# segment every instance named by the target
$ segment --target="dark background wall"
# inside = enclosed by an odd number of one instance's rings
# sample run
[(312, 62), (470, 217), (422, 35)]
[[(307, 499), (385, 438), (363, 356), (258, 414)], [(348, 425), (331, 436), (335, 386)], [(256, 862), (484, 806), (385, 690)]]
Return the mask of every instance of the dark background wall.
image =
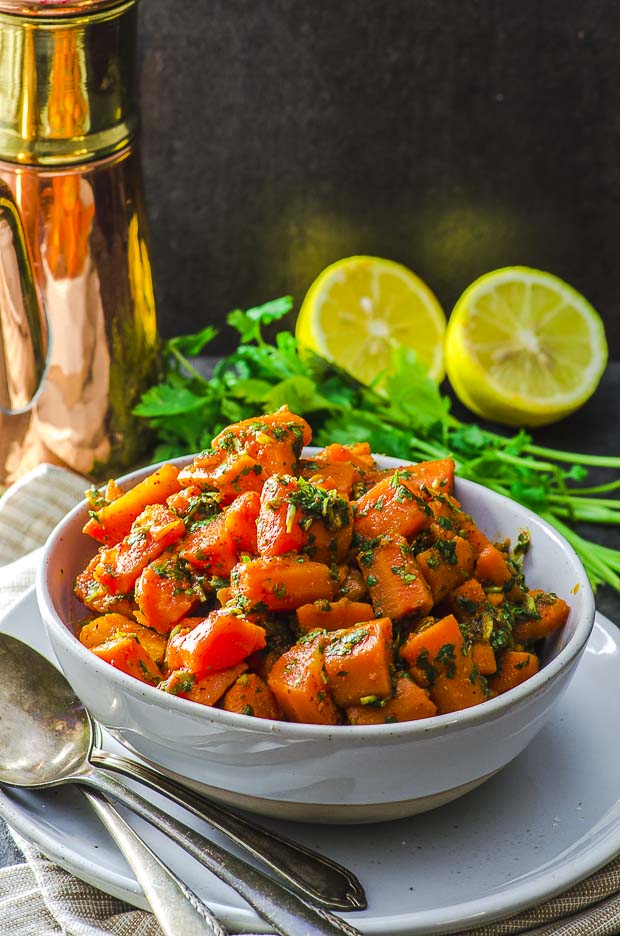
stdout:
[[(428, 282), (448, 312), (461, 291), (479, 274), (506, 264), (528, 264), (557, 273), (585, 294), (605, 318), (612, 355), (620, 358), (620, 3), (612, 0), (380, 0), (144, 0), (140, 14), (142, 130), (143, 154), (161, 332), (166, 336), (222, 321), (227, 310), (291, 292), (299, 303), (312, 279), (328, 262), (355, 253), (377, 254), (406, 263)], [(215, 350), (224, 350), (231, 338), (224, 331)]]

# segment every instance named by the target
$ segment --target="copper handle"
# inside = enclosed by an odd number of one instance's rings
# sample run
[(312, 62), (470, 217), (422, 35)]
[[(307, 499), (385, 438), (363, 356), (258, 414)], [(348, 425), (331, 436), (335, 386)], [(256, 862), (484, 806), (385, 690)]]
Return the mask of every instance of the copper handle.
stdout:
[(42, 385), (46, 368), (47, 352), (47, 326), (34, 277), (32, 261), (21, 217), (9, 186), (0, 179), (0, 411), (11, 415), (27, 412), (32, 406)]

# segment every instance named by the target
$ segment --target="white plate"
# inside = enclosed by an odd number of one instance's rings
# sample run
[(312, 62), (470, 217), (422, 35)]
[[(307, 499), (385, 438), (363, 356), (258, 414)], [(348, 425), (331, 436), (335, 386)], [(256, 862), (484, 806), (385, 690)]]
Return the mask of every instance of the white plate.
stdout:
[[(554, 716), (529, 747), (508, 767), (467, 796), (433, 812), (392, 823), (354, 827), (311, 827), (289, 823), (263, 822), (343, 862), (356, 872), (367, 891), (369, 910), (345, 916), (365, 934), (403, 936), (438, 934), (487, 923), (532, 905), (559, 892), (596, 870), (620, 851), (620, 802), (618, 798), (620, 747), (617, 742), (617, 725), (620, 718), (620, 631), (598, 614), (593, 632), (577, 672)], [(141, 893), (125, 862), (75, 787), (64, 787), (51, 791), (29, 792), (8, 790), (0, 794), (0, 816), (50, 857), (81, 878), (137, 906), (145, 906)], [(238, 896), (150, 826), (132, 817), (131, 822), (158, 853), (178, 871), (232, 931), (269, 932)], [(0, 630), (22, 639), (51, 657), (51, 651), (31, 590), (0, 624)], [(120, 748), (110, 737), (108, 747)], [(170, 810), (187, 818), (181, 809)]]

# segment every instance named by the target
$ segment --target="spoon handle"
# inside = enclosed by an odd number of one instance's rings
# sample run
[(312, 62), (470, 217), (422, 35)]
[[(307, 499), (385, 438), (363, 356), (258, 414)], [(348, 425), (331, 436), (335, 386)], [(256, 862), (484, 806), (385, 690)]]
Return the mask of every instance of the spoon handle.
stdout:
[(254, 908), (260, 916), (271, 924), (280, 936), (362, 936), (358, 931), (328, 911), (313, 906), (291, 892), (264, 873), (183, 824), (100, 770), (92, 768), (74, 775), (74, 781), (94, 787), (117, 800), (171, 838), (217, 877), (230, 886)]
[(101, 821), (113, 838), (132, 869), (165, 936), (227, 936), (227, 932), (213, 915), (209, 909), (183, 881), (153, 853), (102, 794), (85, 788), (84, 793)]
[(276, 873), (315, 902), (328, 909), (364, 909), (367, 905), (363, 888), (353, 873), (330, 859), (259, 826), (215, 803), (187, 787), (139, 762), (94, 748), (89, 759), (94, 766), (117, 772), (142, 782), (221, 831), (256, 858), (262, 861)]

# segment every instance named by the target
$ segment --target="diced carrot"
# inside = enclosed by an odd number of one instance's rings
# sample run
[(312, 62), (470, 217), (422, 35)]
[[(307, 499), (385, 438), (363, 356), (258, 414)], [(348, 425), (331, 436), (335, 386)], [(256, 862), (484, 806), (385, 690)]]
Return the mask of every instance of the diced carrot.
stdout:
[(243, 617), (226, 609), (214, 610), (187, 633), (183, 632), (183, 622), (181, 622), (181, 632), (169, 639), (168, 660), (171, 668), (183, 668), (195, 673), (199, 679), (211, 671), (226, 669), (239, 663), (253, 652), (265, 646), (266, 642), (264, 629)]
[(533, 600), (536, 612), (540, 616), (536, 618), (518, 620), (513, 627), (513, 635), (517, 641), (525, 643), (545, 638), (554, 631), (564, 626), (568, 618), (570, 609), (564, 600), (553, 594), (546, 593), (541, 590), (532, 590), (527, 593), (528, 597)]
[(450, 608), (460, 622), (467, 620), (488, 605), (486, 593), (479, 582), (475, 579), (469, 579), (449, 592), (447, 598)]
[(412, 631), (400, 649), (399, 654), (408, 667), (422, 668), (426, 661), (432, 665), (439, 654), (441, 658), (441, 651), (444, 646), (451, 646), (454, 650), (454, 655), (461, 651), (463, 644), (463, 636), (456, 618), (450, 614), (431, 624), (419, 632)]
[(378, 536), (398, 534), (407, 538), (413, 537), (429, 526), (432, 518), (432, 512), (424, 500), (419, 494), (412, 492), (406, 484), (400, 480), (400, 473), (395, 473), (392, 477), (383, 479), (376, 484), (356, 502), (354, 528), (357, 535), (365, 539), (372, 539)]
[(86, 607), (101, 614), (116, 612), (131, 616), (136, 608), (133, 596), (123, 595), (111, 595), (103, 585), (94, 578), (94, 570), (101, 560), (98, 552), (90, 561), (84, 570), (77, 576), (73, 586), (74, 594)]
[(301, 476), (312, 483), (327, 489), (336, 489), (341, 496), (349, 498), (354, 486), (362, 477), (360, 470), (348, 462), (341, 462), (321, 464), (314, 462), (309, 462), (301, 469)]
[(369, 443), (365, 442), (349, 444), (333, 443), (328, 445), (314, 456), (314, 460), (320, 464), (345, 463), (351, 464), (364, 470), (369, 469), (373, 469), (375, 465), (374, 459), (371, 453)]
[(398, 476), (400, 481), (413, 493), (419, 493), (422, 489), (431, 494), (436, 493), (451, 494), (453, 489), (455, 465), (453, 459), (447, 458), (433, 461), (425, 461), (399, 468), (395, 472)]
[(121, 671), (146, 683), (155, 684), (161, 680), (161, 672), (135, 635), (126, 635), (116, 637), (91, 648), (91, 652)]
[(248, 454), (243, 452), (228, 455), (224, 450), (201, 453), (194, 461), (179, 472), (179, 480), (181, 484), (216, 490), (219, 494), (222, 504), (230, 503), (241, 493), (249, 491), (259, 492), (267, 476), (262, 465)]
[(166, 650), (167, 639), (153, 630), (138, 623), (133, 619), (118, 613), (109, 613), (98, 617), (83, 625), (79, 633), (79, 640), (86, 647), (93, 648), (119, 635), (135, 635), (153, 661), (159, 665), (163, 662)]
[(431, 594), (425, 579), (405, 539), (401, 536), (395, 536), (391, 539), (383, 538), (379, 544), (365, 550), (358, 554), (358, 561), (377, 616), (385, 616), (395, 619), (411, 614), (428, 614), (433, 604)]
[(261, 558), (237, 564), (231, 572), (231, 586), (233, 598), (245, 607), (263, 606), (272, 611), (294, 611), (301, 605), (321, 599), (332, 599), (337, 586), (327, 565), (302, 558), (279, 557)]
[(285, 716), (289, 721), (314, 724), (338, 724), (340, 717), (327, 686), (323, 660), (324, 638), (318, 637), (307, 643), (298, 643), (281, 655), (272, 668), (268, 678), (268, 684)]
[(254, 673), (244, 673), (238, 677), (236, 681), (228, 690), (222, 699), (221, 706), (224, 710), (267, 719), (277, 719), (281, 717), (280, 709), (274, 695), (265, 681), (258, 675)]
[(527, 680), (539, 670), (539, 661), (535, 654), (511, 650), (507, 650), (502, 653), (499, 659), (497, 675), (488, 679), (489, 688), (495, 693), (501, 694)]
[(469, 514), (464, 511), (457, 499), (448, 494), (434, 494), (427, 502), (434, 515), (434, 521), (431, 525), (431, 531), (435, 539), (449, 538), (458, 535), (467, 540), (472, 548), (476, 557), (490, 541), (478, 528)]
[(325, 648), (325, 670), (334, 701), (338, 705), (343, 707), (360, 704), (365, 697), (387, 698), (392, 695), (391, 670), (393, 666), (392, 625), (390, 618), (382, 618), (334, 632), (328, 636)]
[(93, 572), (94, 577), (102, 584), (110, 594), (126, 594), (132, 589), (139, 575), (144, 568), (184, 535), (185, 531), (185, 523), (165, 506), (160, 504), (146, 506), (133, 523), (129, 534), (114, 546), (100, 549), (100, 559)]
[(337, 491), (328, 491), (300, 478), (274, 475), (265, 482), (261, 496), (261, 505), (257, 525), (257, 548), (260, 555), (266, 557), (280, 556), (292, 552), (304, 552), (315, 561), (329, 564), (342, 562), (348, 553), (353, 531), (353, 519), (351, 507), (347, 499), (338, 495)]
[(84, 527), (83, 531), (98, 541), (107, 545), (113, 545), (123, 539), (129, 532), (134, 521), (146, 506), (153, 504), (163, 504), (171, 494), (179, 490), (181, 486), (178, 480), (178, 468), (167, 463), (118, 498), (94, 513)]
[(210, 519), (203, 521), (188, 533), (181, 544), (179, 550), (179, 556), (193, 567), (209, 575), (227, 577), (238, 560), (236, 545), (226, 526), (226, 511)]
[(135, 615), (141, 623), (161, 633), (167, 633), (201, 601), (204, 597), (198, 583), (193, 582), (187, 574), (177, 556), (172, 556), (168, 559), (165, 557), (146, 567), (139, 576), (135, 586), (135, 596), (138, 608)]
[[(290, 474), (294, 473), (302, 447), (309, 444), (311, 437), (310, 425), (302, 418), (290, 412), (286, 406), (277, 411), (240, 422), (229, 426), (213, 439), (212, 445), (213, 449), (231, 453), (236, 460), (240, 454), (249, 457), (262, 468), (262, 480), (273, 474)], [(249, 489), (241, 486), (236, 492)]]
[(497, 670), (497, 664), (494, 650), (488, 641), (477, 641), (472, 646), (472, 658), (474, 666), (478, 668), (478, 672), (483, 676), (493, 675)]
[(296, 611), (297, 622), (299, 630), (303, 633), (308, 633), (313, 630), (321, 630), (332, 631), (350, 627), (356, 624), (370, 620), (375, 617), (373, 608), (369, 603), (352, 601), (344, 597), (337, 601), (333, 602), (322, 600), (300, 606)]
[(388, 700), (385, 705), (370, 704), (351, 706), (346, 709), (347, 720), (349, 724), (362, 725), (403, 722), (434, 716), (437, 712), (437, 708), (431, 699), (427, 690), (418, 685), (407, 673), (400, 673), (397, 678), (393, 697)]
[(257, 524), (260, 508), (260, 496), (257, 492), (249, 491), (236, 498), (225, 512), (225, 529), (232, 539), (238, 556), (242, 554), (257, 555)]
[(474, 558), (473, 551), (468, 542), (458, 535), (450, 539), (438, 540), (433, 547), (418, 554), (416, 558), (422, 573), (431, 591), (433, 603), (440, 601), (447, 593), (470, 577), (474, 567)]
[(158, 688), (169, 693), (206, 705), (215, 705), (237, 678), (247, 670), (247, 665), (243, 662), (232, 667), (207, 674), (200, 679), (196, 679), (195, 675), (188, 670), (181, 669), (175, 670), (163, 681), (159, 684)]
[(437, 707), (438, 715), (476, 705), (485, 700), (485, 687), (474, 665), (471, 649), (466, 646), (458, 623), (454, 615), (447, 615), (419, 633), (411, 633), (400, 650), (400, 655), (410, 667), (413, 676), (429, 689), (430, 697)]
[(475, 577), (483, 583), (500, 586), (503, 587), (514, 579), (514, 574), (507, 563), (506, 556), (492, 544), (488, 543), (482, 550), (476, 562), (475, 573)]

